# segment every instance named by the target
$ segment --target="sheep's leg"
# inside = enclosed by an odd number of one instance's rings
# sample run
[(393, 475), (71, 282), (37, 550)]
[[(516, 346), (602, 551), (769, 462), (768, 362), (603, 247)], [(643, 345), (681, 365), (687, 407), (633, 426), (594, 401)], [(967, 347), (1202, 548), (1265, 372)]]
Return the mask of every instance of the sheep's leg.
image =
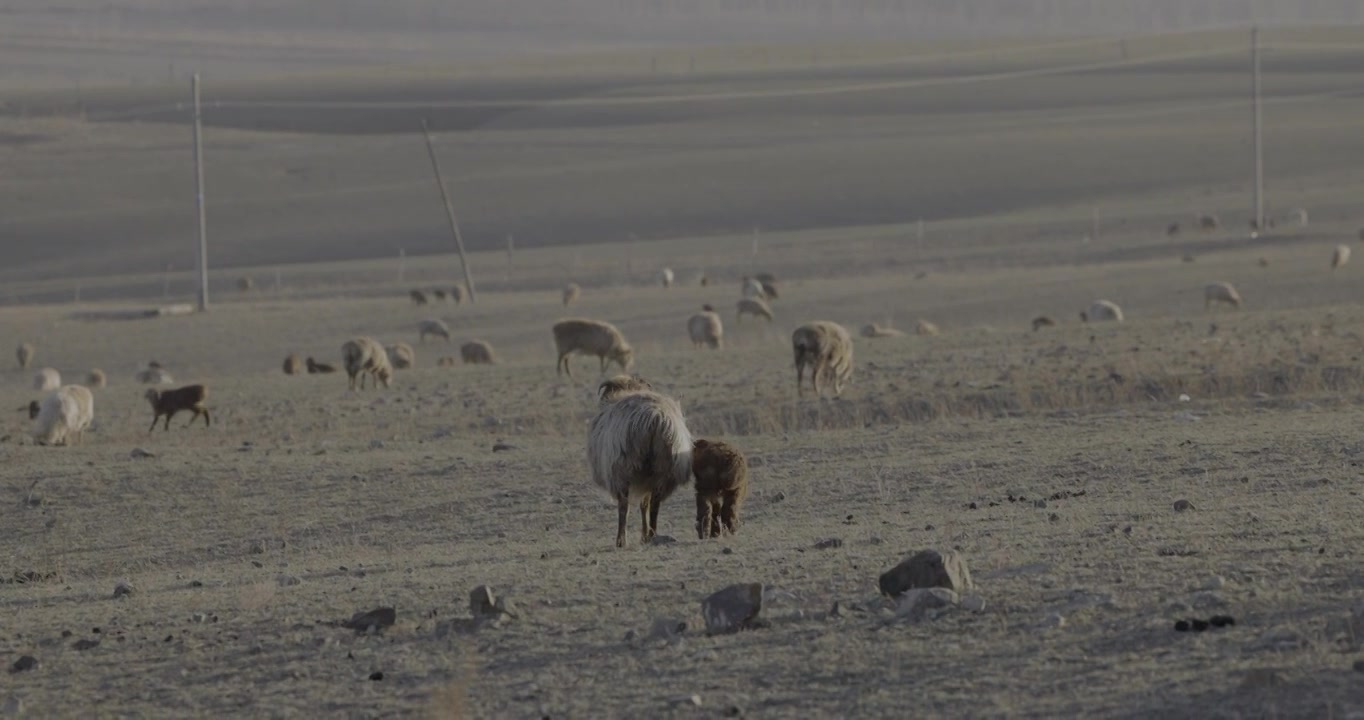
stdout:
[(171, 411), (164, 416), (165, 418), (163, 429), (165, 431), (169, 431), (169, 423), (176, 411)]
[(625, 531), (629, 508), (628, 491), (617, 495), (618, 509), (618, 531), (616, 541), (617, 548), (624, 547), (625, 541)]
[(822, 373), (822, 368), (818, 363), (813, 366), (811, 374), (813, 392), (817, 398), (822, 397), (820, 382), (820, 377)]
[(702, 540), (706, 539), (710, 533), (710, 504), (707, 498), (699, 492), (696, 496), (696, 529), (698, 534), (698, 538)]
[(720, 525), (732, 535), (737, 533), (738, 521), (738, 504), (735, 496), (731, 494), (724, 497), (723, 504), (720, 510)]
[(641, 498), (639, 505), (641, 517), (641, 543), (648, 544), (653, 538), (654, 534), (650, 525), (650, 519), (652, 511), (651, 506), (652, 496), (649, 494), (644, 494)]
[(661, 507), (662, 499), (661, 497), (652, 502), (649, 514), (649, 528), (651, 540), (657, 533), (657, 519)]
[(798, 396), (803, 396), (804, 388), (804, 366), (801, 362), (796, 364), (797, 374)]
[(211, 427), (211, 421), (210, 414), (207, 408), (202, 409), (203, 414), (206, 428)]
[(149, 432), (154, 431), (155, 426), (161, 417), (160, 414), (155, 414), (150, 427), (149, 428)]

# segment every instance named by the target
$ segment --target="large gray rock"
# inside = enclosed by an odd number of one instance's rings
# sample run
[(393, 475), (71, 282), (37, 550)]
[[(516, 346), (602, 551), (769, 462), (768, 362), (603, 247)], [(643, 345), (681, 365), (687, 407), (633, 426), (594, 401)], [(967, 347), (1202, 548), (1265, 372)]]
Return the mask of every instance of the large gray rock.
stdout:
[(960, 593), (974, 588), (964, 557), (953, 551), (942, 554), (935, 550), (924, 550), (914, 555), (880, 576), (879, 586), (882, 593), (895, 598), (912, 589), (941, 587)]
[(762, 607), (762, 585), (757, 583), (732, 585), (713, 594), (702, 602), (702, 613), (709, 634), (732, 633), (744, 629), (753, 627)]

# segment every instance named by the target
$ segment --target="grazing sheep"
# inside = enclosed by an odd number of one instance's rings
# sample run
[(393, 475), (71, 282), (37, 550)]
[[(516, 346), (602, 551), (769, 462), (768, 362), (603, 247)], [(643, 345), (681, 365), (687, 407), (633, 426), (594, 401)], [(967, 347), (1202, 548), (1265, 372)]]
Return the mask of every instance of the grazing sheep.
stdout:
[(756, 298), (746, 298), (741, 299), (737, 302), (736, 323), (746, 314), (763, 318), (770, 322), (774, 319), (769, 306), (763, 300)]
[(915, 329), (916, 334), (922, 336), (936, 336), (940, 334), (940, 330), (936, 324), (926, 320), (919, 320)]
[(661, 269), (658, 275), (658, 281), (664, 289), (669, 288), (674, 284), (675, 275), (672, 269), (664, 267), (666, 268)]
[(1238, 309), (1242, 302), (1242, 298), (1234, 287), (1229, 282), (1219, 282), (1206, 285), (1204, 289), (1205, 305), (1205, 310), (1209, 309), (1213, 303), (1227, 303)]
[(136, 381), (142, 384), (151, 384), (155, 385), (170, 384), (174, 382), (172, 377), (157, 361), (150, 361), (145, 369), (137, 373), (135, 377)]
[(211, 418), (208, 410), (204, 405), (208, 393), (204, 385), (195, 384), (171, 390), (158, 390), (150, 387), (144, 395), (154, 409), (154, 417), (148, 432), (153, 431), (157, 422), (161, 417), (165, 417), (163, 428), (168, 431), (170, 421), (174, 414), (182, 410), (192, 411), (193, 415), (185, 427), (189, 427), (198, 417), (203, 416), (206, 428), (211, 426)]
[(425, 293), (420, 290), (414, 289), (409, 292), (409, 297), (414, 305), (421, 306), (428, 304), (428, 299)]
[(1121, 308), (1113, 302), (1106, 300), (1095, 300), (1087, 310), (1080, 313), (1081, 320), (1085, 322), (1092, 322), (1108, 321), (1123, 322), (1124, 318)]
[(1339, 244), (1336, 247), (1331, 260), (1331, 267), (1333, 270), (1344, 266), (1349, 260), (1351, 252), (1350, 248), (1344, 244)]
[(53, 391), (58, 389), (61, 385), (60, 373), (56, 369), (50, 368), (43, 368), (34, 375), (33, 382), (33, 389), (41, 391)]
[(450, 293), (450, 297), (454, 304), (459, 305), (461, 304), (465, 296), (465, 291), (463, 286), (457, 285), (451, 288)]
[(642, 526), (641, 543), (649, 543), (655, 536), (660, 505), (678, 488), (690, 482), (692, 469), (692, 439), (679, 404), (672, 398), (646, 388), (648, 383), (636, 378), (615, 378), (604, 383), (600, 390), (602, 406), (590, 426), (587, 447), (588, 462), (594, 483), (606, 491), (616, 500), (618, 508), (618, 527), (616, 547), (625, 545), (625, 528), (631, 501), (638, 500)]
[(93, 419), (93, 396), (89, 389), (78, 385), (66, 385), (55, 390), (42, 399), (31, 435), (38, 445), (63, 445), (79, 443)]
[(104, 388), (107, 384), (107, 377), (103, 370), (95, 368), (90, 370), (87, 374), (85, 383), (87, 387), (96, 388)]
[(444, 302), (447, 298), (447, 294), (444, 290), (440, 289), (435, 289), (431, 291), (433, 296), (436, 300)]
[(709, 304), (703, 306), (702, 312), (692, 315), (689, 319), (687, 325), (689, 335), (695, 347), (706, 346), (713, 349), (718, 349), (722, 346), (723, 332), (723, 325), (720, 317)]
[(608, 362), (615, 362), (627, 373), (633, 363), (633, 350), (620, 331), (610, 323), (580, 318), (570, 318), (557, 321), (553, 327), (553, 334), (558, 355), (555, 374), (565, 373), (572, 378), (568, 359), (572, 353), (598, 356), (603, 374)]
[(741, 506), (748, 493), (749, 477), (747, 460), (737, 448), (718, 440), (695, 439), (693, 444), (692, 470), (695, 481), (697, 517), (696, 528), (700, 540), (719, 537), (723, 531), (732, 535), (737, 533)]
[(579, 286), (575, 283), (569, 283), (563, 288), (562, 295), (562, 302), (565, 307), (579, 298), (581, 290)]
[(344, 365), (349, 377), (349, 388), (355, 391), (358, 377), (360, 389), (364, 389), (366, 376), (373, 376), (372, 386), (376, 387), (381, 381), (385, 388), (389, 387), (392, 374), (392, 369), (387, 352), (377, 341), (367, 337), (357, 337), (345, 343), (342, 347)]
[(439, 336), (448, 342), (450, 339), (450, 334), (448, 326), (442, 321), (438, 319), (428, 319), (420, 322), (418, 326), (419, 334), (419, 341), (424, 343), (428, 335)]
[(254, 288), (254, 282), (252, 278), (248, 277), (242, 277), (237, 280), (237, 289), (242, 292), (248, 292)]
[(870, 323), (862, 327), (860, 333), (862, 337), (869, 338), (900, 337), (904, 336), (905, 332), (889, 327), (883, 327), (876, 323)]
[(387, 347), (387, 352), (390, 363), (394, 369), (408, 369), (414, 366), (415, 362), (415, 353), (411, 346), (403, 342), (399, 342)]
[(1220, 226), (1220, 219), (1214, 214), (1204, 214), (1197, 217), (1199, 228), (1205, 232), (1209, 232), (1216, 231)]
[(803, 380), (805, 368), (811, 367), (811, 382), (817, 397), (821, 394), (821, 380), (832, 380), (834, 397), (839, 396), (845, 383), (850, 379), (853, 368), (853, 341), (848, 331), (841, 325), (827, 321), (816, 321), (801, 326), (793, 332), (792, 341), (795, 365), (797, 370), (798, 394), (803, 395)]
[(493, 348), (487, 341), (476, 339), (465, 343), (460, 347), (461, 358), (464, 364), (495, 364), (496, 360)]
[(21, 370), (27, 370), (36, 353), (34, 346), (29, 343), (20, 343), (16, 350), (16, 356)]
[(296, 353), (290, 353), (285, 359), (283, 363), (283, 372), (287, 375), (297, 375), (303, 373), (305, 367), (302, 358)]
[(1053, 327), (1057, 324), (1051, 317), (1044, 315), (1033, 318), (1031, 325), (1034, 332), (1038, 331), (1041, 327)]
[(336, 368), (330, 364), (316, 362), (310, 355), (306, 360), (306, 369), (309, 374), (328, 374), (336, 372)]

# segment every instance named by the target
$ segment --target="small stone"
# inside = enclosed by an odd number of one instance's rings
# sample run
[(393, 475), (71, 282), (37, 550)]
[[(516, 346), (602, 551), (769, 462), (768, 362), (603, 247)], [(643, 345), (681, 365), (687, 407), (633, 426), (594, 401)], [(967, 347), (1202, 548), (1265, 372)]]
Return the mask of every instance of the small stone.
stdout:
[(1034, 507), (1040, 509), (1046, 509), (1048, 506), (1047, 500), (1043, 499), (1038, 499), (1033, 502)]
[(1059, 613), (1054, 612), (1047, 615), (1041, 623), (1041, 627), (1045, 629), (1052, 629), (1065, 627), (1067, 623), (1066, 618)]
[(101, 641), (97, 639), (93, 640), (89, 639), (82, 639), (73, 643), (72, 647), (74, 650), (81, 651), (92, 649), (100, 645)]
[(786, 493), (782, 491), (779, 491), (772, 495), (771, 500), (773, 502), (779, 502), (783, 501), (787, 499)]
[(496, 602), (494, 608), (495, 612), (499, 617), (513, 619), (520, 617), (519, 610), (515, 602), (506, 597), (499, 597)]
[(17, 673), (24, 672), (35, 669), (39, 666), (39, 661), (34, 657), (30, 655), (23, 655), (16, 660), (12, 665), (10, 669), (10, 673)]
[(200, 612), (196, 612), (191, 615), (190, 619), (192, 623), (199, 624), (206, 622), (207, 618), (205, 614)]
[(153, 458), (157, 456), (153, 453), (140, 448), (134, 448), (130, 453), (130, 458), (135, 459)]
[(651, 545), (656, 546), (675, 544), (677, 541), (676, 537), (665, 535), (655, 535), (650, 542)]
[(1186, 632), (1190, 631), (1191, 627), (1190, 623), (1186, 620), (1179, 620), (1174, 623), (1174, 630), (1177, 632)]
[(301, 579), (295, 576), (284, 574), (277, 575), (277, 582), (280, 587), (291, 587), (301, 584)]
[(1195, 594), (1192, 600), (1192, 607), (1199, 610), (1213, 609), (1226, 607), (1228, 603), (1219, 593), (1207, 591)]
[(391, 607), (380, 607), (370, 611), (362, 611), (355, 613), (350, 619), (340, 623), (341, 627), (352, 629), (361, 634), (372, 631), (379, 632), (392, 625), (396, 622), (396, 610)]
[(636, 639), (637, 635), (634, 630), (628, 630), (623, 637), (623, 642), (632, 642)]
[(488, 616), (496, 614), (496, 597), (491, 588), (485, 585), (480, 585), (471, 591), (469, 597), (469, 606), (471, 614), (475, 617)]
[(971, 612), (978, 613), (984, 612), (987, 606), (984, 598), (977, 594), (968, 595), (961, 599), (961, 606), (965, 609)]
[(712, 594), (702, 602), (702, 615), (705, 620), (708, 633), (713, 634), (731, 633), (754, 626), (762, 607), (762, 585), (757, 583), (735, 584)]
[(696, 694), (692, 694), (692, 695), (677, 699), (678, 704), (689, 705), (695, 707), (702, 707), (702, 700), (700, 696)]
[(840, 618), (844, 616), (844, 612), (842, 604), (836, 600), (827, 614), (829, 617)]
[(369, 675), (369, 680), (374, 681), (382, 681), (384, 678), (384, 673), (381, 671), (375, 671)]
[(1200, 590), (1211, 591), (1222, 589), (1225, 586), (1226, 582), (1224, 578), (1218, 575), (1214, 575), (1205, 579), (1201, 585)]
[(135, 590), (129, 582), (125, 581), (121, 581), (117, 583), (113, 593), (113, 598), (119, 598), (134, 594)]
[(1179, 499), (1173, 505), (1173, 509), (1177, 512), (1183, 512), (1197, 509), (1191, 502), (1186, 499)]
[(1060, 520), (1060, 516), (1056, 513), (1051, 513), (1049, 516), (1049, 522), (1057, 522)]
[(734, 553), (733, 552), (732, 548), (728, 547), (724, 547), (721, 552), (722, 554), (727, 555), (731, 555)]
[(503, 442), (502, 440), (498, 440), (492, 447), (492, 452), (496, 453), (514, 450), (518, 449), (517, 446)]
[(204, 583), (198, 580), (194, 580), (189, 583), (190, 588), (198, 588), (203, 587)]
[(683, 634), (687, 628), (686, 622), (676, 618), (663, 617), (654, 619), (647, 639), (654, 640), (671, 640), (675, 637)]
[(838, 538), (828, 538), (817, 542), (813, 545), (814, 549), (820, 550), (838, 548), (842, 547), (843, 541)]
[(887, 596), (896, 597), (911, 589), (940, 587), (959, 592), (974, 588), (964, 557), (952, 550), (944, 554), (934, 550), (924, 550), (914, 555), (880, 576), (879, 585), (881, 592)]

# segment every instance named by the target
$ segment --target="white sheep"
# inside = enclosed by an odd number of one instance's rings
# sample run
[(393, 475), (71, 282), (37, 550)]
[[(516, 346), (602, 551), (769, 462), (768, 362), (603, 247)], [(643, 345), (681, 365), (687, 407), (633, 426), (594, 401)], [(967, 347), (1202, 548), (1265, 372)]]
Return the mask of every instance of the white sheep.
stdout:
[(95, 368), (89, 371), (86, 378), (86, 386), (92, 388), (104, 388), (107, 384), (107, 377), (103, 370)]
[(764, 318), (769, 322), (773, 320), (773, 315), (771, 310), (767, 303), (758, 298), (746, 298), (741, 299), (737, 302), (736, 323), (746, 314), (756, 317)]
[(565, 307), (579, 298), (581, 291), (580, 287), (575, 283), (569, 283), (563, 288), (562, 295), (562, 302)]
[(55, 390), (42, 399), (32, 433), (35, 442), (41, 445), (64, 445), (80, 443), (83, 433), (90, 425), (93, 419), (93, 396), (89, 389), (78, 385), (66, 385)]
[(461, 359), (464, 364), (496, 364), (496, 358), (492, 345), (484, 340), (476, 339), (465, 343), (460, 347)]
[(33, 377), (33, 389), (41, 391), (50, 391), (57, 390), (61, 385), (60, 373), (55, 369), (49, 367), (40, 369)]
[(936, 336), (940, 334), (940, 328), (935, 324), (926, 320), (918, 320), (915, 331), (918, 336)]
[(691, 479), (693, 441), (679, 404), (672, 398), (649, 389), (648, 383), (639, 378), (616, 378), (603, 383), (600, 390), (601, 408), (590, 424), (587, 446), (588, 462), (593, 481), (616, 501), (618, 509), (617, 548), (625, 545), (625, 529), (630, 504), (637, 500), (641, 517), (641, 542), (648, 543), (655, 537), (660, 506), (678, 487), (685, 486)]
[(608, 362), (614, 362), (628, 372), (633, 362), (633, 350), (618, 328), (608, 323), (589, 319), (570, 318), (557, 321), (553, 327), (553, 334), (557, 352), (556, 374), (565, 373), (572, 377), (568, 359), (572, 353), (598, 356), (603, 374)]
[(465, 288), (461, 285), (456, 285), (451, 287), (450, 294), (450, 299), (457, 305), (461, 304), (466, 295)]
[(35, 347), (31, 344), (26, 342), (18, 345), (16, 352), (16, 356), (21, 370), (27, 370), (36, 353)]
[(821, 380), (832, 380), (834, 396), (840, 395), (844, 384), (850, 379), (853, 369), (853, 342), (850, 333), (841, 325), (828, 321), (815, 321), (801, 326), (792, 333), (792, 344), (795, 364), (797, 371), (798, 393), (803, 395), (803, 380), (805, 368), (811, 367), (811, 384), (817, 396), (821, 393)]
[(342, 347), (343, 360), (349, 377), (349, 386), (351, 390), (356, 389), (358, 376), (360, 389), (364, 389), (366, 375), (375, 378), (371, 384), (375, 387), (381, 382), (387, 389), (392, 375), (392, 369), (387, 352), (381, 344), (369, 337), (357, 337), (345, 343)]
[(905, 332), (889, 327), (883, 327), (876, 323), (869, 323), (861, 328), (860, 333), (862, 337), (869, 338), (898, 337), (904, 336)]
[(665, 267), (661, 269), (658, 275), (658, 281), (664, 289), (669, 288), (673, 285), (675, 276), (674, 271), (670, 268)]
[(174, 380), (170, 373), (163, 368), (157, 361), (151, 361), (146, 368), (140, 371), (135, 375), (135, 379), (138, 383), (154, 385), (165, 385), (172, 384)]
[(1242, 302), (1242, 298), (1234, 287), (1228, 282), (1217, 282), (1206, 285), (1204, 289), (1205, 310), (1209, 309), (1215, 303), (1224, 303), (1239, 308)]
[(304, 360), (296, 353), (290, 353), (283, 362), (282, 366), (283, 372), (287, 375), (295, 375), (302, 374), (305, 370)]
[(711, 305), (703, 305), (703, 311), (690, 317), (687, 324), (689, 336), (695, 347), (707, 346), (713, 349), (718, 349), (722, 346), (723, 332), (723, 325), (720, 317)]
[(387, 355), (392, 368), (397, 369), (408, 369), (414, 366), (415, 362), (415, 353), (411, 346), (403, 342), (399, 342), (387, 347)]
[(1351, 249), (1346, 244), (1338, 244), (1335, 249), (1332, 257), (1331, 266), (1333, 270), (1344, 266), (1350, 260)]
[(450, 339), (450, 332), (448, 326), (442, 321), (438, 319), (427, 319), (422, 321), (418, 324), (419, 336), (419, 341), (424, 343), (428, 335), (437, 336), (441, 337), (448, 342)]
[(1124, 322), (1124, 316), (1120, 306), (1110, 301), (1101, 299), (1093, 302), (1087, 311), (1081, 311), (1080, 316), (1082, 321), (1087, 322), (1113, 321), (1118, 322)]

